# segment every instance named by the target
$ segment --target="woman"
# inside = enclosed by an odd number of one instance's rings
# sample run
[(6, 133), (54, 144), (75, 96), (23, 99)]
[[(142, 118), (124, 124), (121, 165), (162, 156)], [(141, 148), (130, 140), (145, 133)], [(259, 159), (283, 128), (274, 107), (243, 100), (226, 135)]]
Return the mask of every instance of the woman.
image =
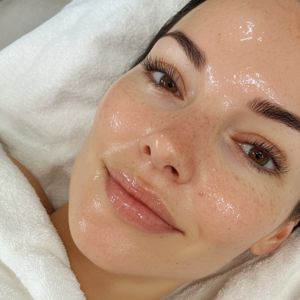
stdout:
[(64, 243), (74, 272), (87, 299), (158, 299), (170, 293), (188, 281), (209, 275), (248, 249), (254, 254), (263, 255), (276, 249), (289, 235), (299, 219), (299, 202), (300, 189), (297, 181), (300, 165), (298, 156), (300, 119), (299, 94), (299, 24), (300, 4), (293, 0), (242, 1), (238, 0), (210, 0), (206, 1), (192, 1), (162, 30), (135, 67), (119, 79), (109, 90), (101, 101), (90, 133), (74, 165), (70, 187), (69, 203), (51, 215), (51, 219)]

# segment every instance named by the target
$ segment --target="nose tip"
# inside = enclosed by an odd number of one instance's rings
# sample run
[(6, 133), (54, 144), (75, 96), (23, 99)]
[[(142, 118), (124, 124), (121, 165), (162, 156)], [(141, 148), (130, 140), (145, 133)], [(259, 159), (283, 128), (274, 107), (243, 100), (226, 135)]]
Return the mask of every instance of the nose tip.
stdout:
[(176, 182), (181, 184), (186, 183), (191, 179), (192, 175), (192, 171), (190, 155), (187, 150), (185, 146), (181, 145), (178, 140), (174, 140), (170, 137), (166, 135), (162, 134), (151, 134), (141, 139), (140, 144), (140, 149), (144, 160), (153, 164), (157, 169)]

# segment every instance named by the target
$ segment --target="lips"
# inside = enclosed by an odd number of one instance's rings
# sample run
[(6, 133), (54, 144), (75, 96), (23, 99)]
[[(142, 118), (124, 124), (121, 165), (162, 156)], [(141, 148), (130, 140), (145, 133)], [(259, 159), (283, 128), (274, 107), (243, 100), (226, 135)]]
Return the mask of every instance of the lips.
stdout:
[(117, 169), (113, 168), (108, 171), (108, 178), (105, 187), (108, 198), (114, 209), (122, 219), (138, 228), (150, 233), (159, 233), (157, 234), (178, 232), (175, 226), (175, 223), (170, 213), (164, 203), (160, 200), (158, 196), (143, 187), (137, 183), (136, 179)]

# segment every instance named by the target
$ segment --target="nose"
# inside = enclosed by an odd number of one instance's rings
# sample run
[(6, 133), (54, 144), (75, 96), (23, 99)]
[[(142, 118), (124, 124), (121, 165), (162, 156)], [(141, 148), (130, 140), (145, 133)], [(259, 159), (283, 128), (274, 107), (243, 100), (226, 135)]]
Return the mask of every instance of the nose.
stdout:
[(189, 182), (193, 176), (194, 168), (195, 167), (192, 162), (192, 151), (188, 139), (173, 128), (172, 130), (164, 130), (157, 132), (153, 132), (143, 137), (140, 141), (140, 150), (143, 156), (143, 160), (153, 165), (167, 176), (178, 183), (183, 184)]

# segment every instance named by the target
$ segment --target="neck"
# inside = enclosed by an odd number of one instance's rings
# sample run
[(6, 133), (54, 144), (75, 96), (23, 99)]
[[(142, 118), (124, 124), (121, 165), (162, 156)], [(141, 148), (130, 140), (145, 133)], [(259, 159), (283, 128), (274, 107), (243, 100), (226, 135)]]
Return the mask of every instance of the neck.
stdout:
[[(80, 284), (81, 288), (85, 295), (86, 299), (90, 300), (99, 299), (113, 300), (117, 299), (128, 300), (140, 299), (147, 300), (153, 300), (160, 299), (173, 291), (183, 284), (185, 282), (176, 282), (164, 280), (120, 275), (107, 272), (94, 264), (83, 255), (77, 247), (74, 242), (71, 235), (68, 220), (68, 203), (67, 203), (50, 216), (50, 218), (65, 246), (70, 262), (71, 268)], [(100, 294), (102, 298), (98, 298)]]

